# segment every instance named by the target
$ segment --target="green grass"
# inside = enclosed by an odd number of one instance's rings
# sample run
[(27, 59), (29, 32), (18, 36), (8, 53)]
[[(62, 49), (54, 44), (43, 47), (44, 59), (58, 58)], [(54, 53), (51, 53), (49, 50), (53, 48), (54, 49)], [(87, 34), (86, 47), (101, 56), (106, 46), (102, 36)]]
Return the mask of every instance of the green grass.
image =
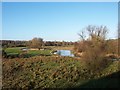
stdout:
[[(26, 56), (34, 56), (38, 55), (49, 56), (51, 55), (51, 51), (53, 50), (29, 50), (26, 52)], [(9, 55), (17, 55), (22, 53), (24, 52), (20, 49), (23, 47), (16, 47), (12, 48), (8, 48), (5, 50), (8, 56)]]
[(28, 51), (28, 55), (29, 54), (33, 56), (38, 55), (44, 55), (48, 56), (46, 55), (50, 56), (51, 54), (51, 50), (32, 50)]
[(20, 47), (15, 47), (13, 48), (8, 48), (5, 50), (7, 54), (12, 53), (17, 53), (19, 54), (23, 51), (19, 50), (22, 48)]
[[(115, 81), (110, 79), (111, 78), (106, 78), (110, 80), (101, 79), (103, 80), (100, 79), (103, 78), (113, 73), (120, 71), (119, 67), (118, 69), (118, 64), (120, 64), (120, 61), (115, 61), (109, 66), (99, 73), (95, 73), (93, 74), (88, 71), (85, 66), (83, 61), (81, 59), (70, 57), (58, 57), (50, 56), (46, 57), (42, 56), (34, 56), (36, 57), (24, 58), (17, 58), (13, 59), (3, 60), (3, 88), (17, 88), (30, 89), (35, 90), (33, 89), (51, 88), (67, 88), (86, 87), (99, 86), (99, 85), (104, 87), (109, 85), (113, 86), (111, 85), (115, 82), (117, 85), (117, 78)], [(100, 81), (99, 82), (99, 83), (96, 82)], [(102, 76), (101, 74), (102, 72)], [(112, 84), (111, 83), (112, 81)]]

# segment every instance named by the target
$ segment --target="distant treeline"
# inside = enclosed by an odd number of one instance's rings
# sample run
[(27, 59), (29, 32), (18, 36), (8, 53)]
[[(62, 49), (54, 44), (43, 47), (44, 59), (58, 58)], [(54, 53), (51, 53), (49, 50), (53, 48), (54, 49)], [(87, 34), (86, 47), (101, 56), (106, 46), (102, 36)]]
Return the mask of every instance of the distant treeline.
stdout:
[(25, 47), (27, 42), (28, 41), (20, 41), (8, 40), (1, 40), (0, 43), (2, 43), (2, 47)]
[(70, 45), (74, 45), (74, 42), (69, 42), (61, 41), (63, 42), (57, 41), (47, 41), (43, 43), (46, 45), (44, 46), (65, 46)]
[[(10, 47), (27, 47), (28, 46), (28, 42), (30, 41), (22, 41), (16, 40), (18, 41), (10, 40), (1, 40), (0, 43), (2, 43), (2, 47), (7, 47), (5, 48)], [(75, 42), (71, 42), (61, 41), (63, 42), (57, 41), (44, 41), (43, 44), (44, 42), (44, 46), (61, 46), (74, 45)]]

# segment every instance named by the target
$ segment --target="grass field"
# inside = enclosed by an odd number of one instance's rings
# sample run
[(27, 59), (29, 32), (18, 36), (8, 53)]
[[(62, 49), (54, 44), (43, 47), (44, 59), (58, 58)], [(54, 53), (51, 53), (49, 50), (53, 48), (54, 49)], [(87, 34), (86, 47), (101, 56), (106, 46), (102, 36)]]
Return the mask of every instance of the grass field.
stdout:
[(31, 50), (27, 52), (29, 53), (28, 54), (35, 56), (36, 55), (44, 55), (48, 56), (51, 55), (51, 50)]
[(5, 50), (8, 56), (9, 55), (18, 55), (24, 53), (26, 53), (26, 56), (34, 56), (39, 55), (50, 56), (51, 55), (51, 51), (53, 50), (29, 50), (25, 52), (20, 49), (24, 47), (16, 47), (14, 48), (8, 48)]
[(12, 53), (18, 53), (19, 54), (23, 51), (19, 50), (23, 47), (16, 47), (12, 48), (6, 48), (5, 50), (7, 54)]
[(113, 61), (110, 65), (100, 72), (98, 73), (92, 73), (85, 67), (84, 63), (81, 59), (77, 58), (69, 57), (58, 57), (50, 56), (46, 57), (42, 56), (34, 56), (36, 57), (24, 58), (19, 58), (3, 60), (3, 89), (6, 88), (15, 88), (30, 89), (35, 90), (33, 89), (52, 88), (83, 88), (88, 87), (86, 88), (93, 87), (104, 87), (102, 88), (111, 87), (119, 87), (119, 83), (117, 82), (120, 80), (117, 76), (116, 78), (114, 77), (111, 78), (112, 74), (120, 71), (120, 68), (118, 68), (118, 65), (120, 65), (120, 61)]

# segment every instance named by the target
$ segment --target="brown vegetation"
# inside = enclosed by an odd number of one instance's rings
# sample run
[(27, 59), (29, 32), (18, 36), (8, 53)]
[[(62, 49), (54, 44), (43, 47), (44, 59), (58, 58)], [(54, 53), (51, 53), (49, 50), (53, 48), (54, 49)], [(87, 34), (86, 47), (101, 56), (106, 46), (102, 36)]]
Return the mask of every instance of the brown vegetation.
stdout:
[(43, 43), (44, 45), (43, 40), (42, 38), (34, 38), (28, 42), (28, 47), (34, 48), (38, 48), (40, 50), (42, 47), (43, 49)]
[[(77, 55), (81, 53), (82, 53), (82, 59), (86, 62), (86, 66), (92, 71), (96, 71), (95, 69), (97, 69), (97, 71), (102, 69), (103, 68), (104, 68), (109, 61), (108, 60), (107, 61), (105, 57), (108, 52), (110, 53), (112, 51), (112, 52), (115, 51), (111, 49), (111, 51), (109, 49), (111, 48), (111, 44), (109, 45), (107, 40), (106, 39), (107, 30), (106, 26), (93, 26), (89, 25), (89, 26), (85, 28), (86, 34), (85, 32), (79, 33), (79, 35), (81, 39), (81, 41), (76, 43), (75, 46), (74, 50), (78, 53)], [(84, 38), (86, 37), (88, 36), (88, 38)]]

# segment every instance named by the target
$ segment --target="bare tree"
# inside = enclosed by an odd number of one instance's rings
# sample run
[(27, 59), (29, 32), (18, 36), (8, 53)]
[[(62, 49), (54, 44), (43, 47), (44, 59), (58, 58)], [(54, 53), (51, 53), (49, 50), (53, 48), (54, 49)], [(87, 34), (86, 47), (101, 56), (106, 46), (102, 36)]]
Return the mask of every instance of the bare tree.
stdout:
[[(82, 39), (82, 41), (80, 41), (79, 45), (77, 45), (78, 47), (76, 48), (81, 49), (77, 51), (81, 51), (84, 52), (83, 57), (81, 57), (85, 60), (83, 61), (86, 61), (86, 65), (90, 68), (89, 69), (96, 71), (94, 70), (102, 67), (100, 66), (104, 66), (103, 63), (103, 62), (107, 47), (107, 43), (106, 38), (107, 30), (108, 30), (106, 26), (94, 26), (90, 25), (86, 27), (83, 33), (83, 30), (81, 34), (80, 32), (79, 35)], [(88, 65), (89, 64), (91, 65)], [(99, 66), (101, 67), (98, 67)]]
[(84, 41), (85, 41), (85, 38), (86, 36), (83, 30), (80, 34), (79, 32), (78, 35), (79, 35), (81, 40)]
[(105, 40), (106, 39), (106, 35), (108, 30), (106, 26), (95, 26), (89, 25), (86, 29), (88, 32), (90, 38), (92, 39), (96, 38), (94, 39), (100, 39)]

